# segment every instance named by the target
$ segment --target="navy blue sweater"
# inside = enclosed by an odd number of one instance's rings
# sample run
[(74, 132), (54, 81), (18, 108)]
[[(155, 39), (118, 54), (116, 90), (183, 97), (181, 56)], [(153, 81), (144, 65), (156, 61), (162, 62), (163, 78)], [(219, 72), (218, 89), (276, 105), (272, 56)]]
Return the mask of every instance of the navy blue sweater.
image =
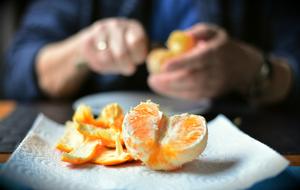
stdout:
[[(215, 0), (103, 0), (34, 0), (30, 5), (23, 19), (22, 23), (8, 52), (6, 61), (7, 65), (4, 89), (6, 97), (21, 100), (32, 100), (44, 97), (37, 83), (35, 64), (36, 55), (41, 48), (49, 43), (61, 41), (93, 23), (96, 20), (108, 17), (125, 17), (137, 19), (143, 24), (151, 40), (164, 42), (171, 31), (178, 29), (185, 29), (199, 22), (205, 22), (217, 24), (225, 28), (232, 37), (254, 45), (265, 52), (285, 57), (289, 60), (294, 76), (294, 83), (289, 100), (295, 101), (300, 99), (299, 91), (300, 79), (300, 15), (298, 6), (280, 1), (261, 1), (233, 0), (229, 1)], [(104, 75), (92, 74), (82, 88), (80, 95), (96, 92), (116, 90), (147, 90), (147, 72), (143, 65), (134, 76), (128, 77), (117, 75)]]

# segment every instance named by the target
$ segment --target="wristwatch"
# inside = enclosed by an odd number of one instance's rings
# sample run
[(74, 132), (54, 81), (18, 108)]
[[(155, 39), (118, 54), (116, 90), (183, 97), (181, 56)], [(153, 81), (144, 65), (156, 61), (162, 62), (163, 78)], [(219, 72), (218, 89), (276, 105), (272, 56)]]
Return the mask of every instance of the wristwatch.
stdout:
[(263, 55), (263, 61), (261, 66), (260, 67), (258, 72), (255, 77), (254, 81), (250, 87), (249, 92), (249, 98), (250, 102), (254, 102), (263, 96), (271, 82), (273, 71), (272, 63), (271, 62), (269, 56)]

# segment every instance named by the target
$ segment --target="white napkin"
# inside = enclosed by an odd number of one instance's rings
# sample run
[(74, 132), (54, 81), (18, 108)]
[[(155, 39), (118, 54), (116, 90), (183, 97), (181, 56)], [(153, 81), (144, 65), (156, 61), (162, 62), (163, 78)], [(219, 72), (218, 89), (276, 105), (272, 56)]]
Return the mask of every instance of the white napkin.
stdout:
[(54, 147), (56, 142), (63, 134), (64, 128), (60, 125), (50, 120), (43, 115), (39, 115), (32, 129), (8, 161), (3, 167), (1, 173), (35, 189), (61, 189), (65, 190), (70, 189), (141, 189), (148, 190), (168, 189), (172, 190), (195, 189), (242, 189), (247, 188), (257, 182), (278, 174), (286, 168), (289, 164), (287, 160), (269, 147), (250, 137), (242, 132), (237, 128), (224, 116), (220, 115), (208, 124), (208, 144), (203, 154), (197, 159), (192, 162), (185, 165), (179, 170), (171, 172), (163, 172), (153, 171), (142, 165), (132, 163), (113, 167), (108, 167), (90, 164), (76, 167), (71, 167), (67, 164), (60, 161), (60, 154)]

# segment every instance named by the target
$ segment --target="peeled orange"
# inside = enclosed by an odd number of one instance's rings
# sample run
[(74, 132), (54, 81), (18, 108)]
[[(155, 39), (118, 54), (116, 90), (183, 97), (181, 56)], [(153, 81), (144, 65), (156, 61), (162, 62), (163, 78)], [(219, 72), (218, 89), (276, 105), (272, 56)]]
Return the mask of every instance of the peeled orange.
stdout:
[(172, 170), (180, 167), (185, 163), (189, 162), (197, 158), (205, 149), (207, 142), (207, 134), (208, 134), (205, 120), (202, 116), (189, 114), (174, 115), (169, 118), (162, 113), (159, 109), (159, 105), (155, 104), (150, 101), (142, 102), (127, 113), (125, 116), (122, 128), (123, 137), (127, 149), (134, 158), (140, 160), (148, 167), (155, 170)]
[(195, 46), (195, 42), (194, 38), (190, 35), (182, 31), (176, 30), (178, 31), (173, 31), (170, 35), (168, 39), (166, 44), (169, 50), (175, 53), (181, 53), (185, 52), (189, 50), (194, 46)]
[(163, 48), (158, 48), (160, 49), (156, 49), (152, 51), (151, 51), (147, 58), (147, 63), (150, 63), (146, 65), (150, 73), (158, 73), (160, 70), (161, 65), (165, 63), (165, 61), (173, 57), (174, 55), (174, 53), (173, 53), (167, 49)]
[(161, 70), (161, 66), (168, 60), (173, 57), (178, 56), (188, 51), (196, 45), (196, 41), (195, 41), (194, 37), (186, 33), (187, 32), (177, 30), (171, 33), (166, 43), (167, 48), (161, 48), (152, 50), (147, 57), (147, 67), (149, 72), (152, 73), (159, 73)]

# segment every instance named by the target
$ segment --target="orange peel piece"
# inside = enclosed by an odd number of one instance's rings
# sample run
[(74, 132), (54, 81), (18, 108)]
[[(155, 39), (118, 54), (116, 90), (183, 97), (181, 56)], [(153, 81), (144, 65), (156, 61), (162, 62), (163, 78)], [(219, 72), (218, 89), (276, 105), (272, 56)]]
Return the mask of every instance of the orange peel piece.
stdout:
[(120, 154), (117, 153), (116, 150), (104, 148), (106, 149), (100, 153), (92, 162), (96, 164), (105, 165), (116, 165), (124, 163), (128, 161), (132, 161), (133, 159), (131, 155), (125, 150)]
[(98, 127), (107, 128), (108, 124), (100, 118), (96, 119), (94, 117), (92, 112), (91, 107), (90, 107), (86, 105), (83, 104), (79, 105), (75, 112), (73, 116), (73, 122), (80, 124), (88, 124), (93, 125)]
[(78, 148), (68, 153), (63, 153), (61, 157), (61, 160), (72, 164), (83, 164), (88, 162), (98, 155), (100, 150), (102, 146), (100, 141), (98, 140), (85, 140)]
[(79, 105), (75, 112), (73, 116), (73, 121), (77, 123), (85, 123), (92, 124), (94, 121), (94, 119), (91, 108), (89, 106), (82, 104), (80, 105)]
[(58, 142), (56, 145), (56, 148), (61, 151), (66, 152), (70, 152), (80, 146), (81, 142), (82, 144), (84, 140), (84, 136), (80, 133), (78, 132), (76, 128), (76, 124), (70, 121), (69, 120), (66, 124), (66, 127), (65, 132), (63, 136)]
[(116, 103), (112, 103), (107, 105), (102, 109), (102, 111), (99, 117), (100, 118), (107, 123), (108, 123), (109, 126), (116, 129), (116, 130), (121, 131), (123, 119), (124, 119), (123, 109), (121, 108), (119, 104)]
[[(89, 162), (105, 165), (117, 165), (132, 160), (132, 156), (123, 147), (124, 142), (121, 133), (124, 116), (122, 108), (115, 102), (104, 107), (98, 118), (95, 118), (90, 107), (85, 105), (80, 105), (76, 110), (73, 116), (73, 122), (68, 122), (64, 136), (59, 141), (56, 147), (64, 152), (61, 157), (61, 160), (73, 164), (83, 164)], [(115, 149), (108, 149), (113, 148)]]
[(133, 158), (127, 151), (123, 149), (121, 142), (121, 136), (119, 132), (117, 135), (117, 136), (115, 144), (116, 144), (116, 150), (108, 149), (107, 148), (100, 153), (93, 161), (94, 163), (104, 165), (115, 165), (123, 163), (129, 161), (133, 160)]
[(109, 128), (105, 129), (96, 127), (92, 125), (88, 125), (88, 124), (86, 125), (79, 125), (77, 126), (77, 130), (83, 135), (88, 138), (96, 139), (100, 139), (104, 145), (108, 147), (113, 148), (115, 147), (116, 132), (113, 128)]

